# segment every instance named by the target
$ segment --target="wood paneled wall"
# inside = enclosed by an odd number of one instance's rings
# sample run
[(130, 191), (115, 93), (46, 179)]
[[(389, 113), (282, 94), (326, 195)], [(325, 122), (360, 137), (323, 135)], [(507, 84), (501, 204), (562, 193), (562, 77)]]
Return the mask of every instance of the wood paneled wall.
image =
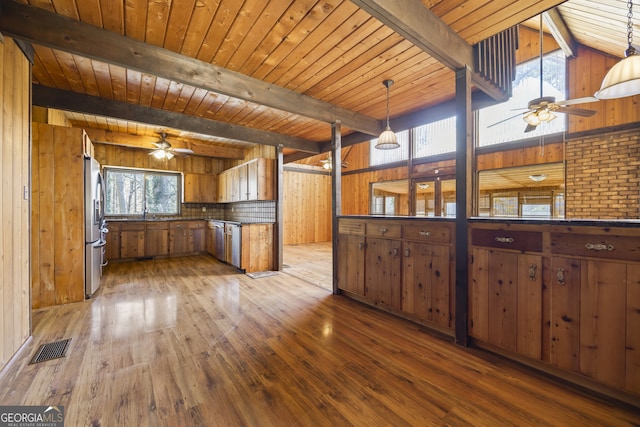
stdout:
[(149, 151), (138, 149), (107, 144), (94, 143), (94, 149), (95, 157), (101, 165), (141, 168), (151, 169), (181, 171), (185, 173), (210, 174), (218, 175), (224, 168), (224, 161), (208, 157), (196, 156), (190, 156), (183, 158), (177, 156), (169, 160), (160, 160), (149, 155)]
[(32, 308), (37, 308), (82, 301), (85, 295), (84, 280), (84, 180), (83, 138), (84, 133), (81, 129), (34, 123), (32, 143), (32, 246), (31, 250), (32, 262)]
[(299, 171), (284, 171), (284, 198), (283, 211), (284, 221), (283, 244), (292, 244), (324, 242), (330, 241), (332, 236), (331, 214), (332, 210), (331, 195), (331, 176), (326, 174), (313, 173), (303, 170)]
[(30, 185), (29, 164), (31, 64), (12, 39), (0, 36), (0, 98), (2, 106), (0, 114), (0, 295), (0, 369), (4, 368), (9, 361), (31, 335), (29, 238), (30, 234), (29, 195), (28, 190)]

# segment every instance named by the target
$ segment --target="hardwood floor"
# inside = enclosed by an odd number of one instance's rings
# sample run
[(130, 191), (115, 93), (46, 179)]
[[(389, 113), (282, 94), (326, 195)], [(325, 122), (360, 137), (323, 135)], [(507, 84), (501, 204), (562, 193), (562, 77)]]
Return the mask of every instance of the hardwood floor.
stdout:
[(283, 272), (329, 290), (332, 291), (332, 242), (321, 242), (315, 243), (285, 245), (283, 248), (283, 257), (284, 265)]
[[(376, 425), (411, 426), (442, 425), (462, 426), (475, 425), (597, 426), (640, 425), (640, 411), (584, 394), (496, 357), (479, 357), (479, 352), (466, 350), (427, 332), (409, 322), (365, 306), (285, 273), (254, 280), (207, 256), (111, 264), (94, 300), (33, 311), (33, 339), (0, 376), (0, 405), (65, 405), (67, 426), (309, 426)], [(32, 365), (27, 364), (41, 343), (72, 337), (67, 357)]]

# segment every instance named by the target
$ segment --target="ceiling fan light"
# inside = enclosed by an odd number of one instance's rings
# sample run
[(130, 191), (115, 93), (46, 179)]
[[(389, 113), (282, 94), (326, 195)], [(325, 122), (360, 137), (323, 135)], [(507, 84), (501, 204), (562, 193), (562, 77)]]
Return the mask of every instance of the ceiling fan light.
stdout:
[(167, 160), (171, 160), (174, 156), (170, 151), (166, 151), (165, 154), (165, 156)]
[(632, 48), (632, 52), (625, 58), (614, 65), (604, 77), (600, 90), (593, 95), (599, 99), (612, 99), (636, 95), (640, 93), (640, 56)]
[(152, 152), (152, 154), (155, 158), (160, 160), (165, 158), (166, 156), (166, 154), (164, 150), (160, 150), (160, 149)]
[(541, 121), (535, 111), (534, 111), (525, 115), (523, 118), (526, 123), (532, 126), (536, 126), (540, 124)]
[(540, 122), (545, 122), (549, 120), (550, 120), (551, 115), (549, 111), (545, 109), (541, 109), (537, 114), (537, 118), (538, 118)]
[(375, 146), (376, 149), (388, 150), (397, 148), (401, 145), (398, 142), (397, 135), (391, 130), (389, 126), (387, 126), (386, 130), (381, 133), (379, 137)]

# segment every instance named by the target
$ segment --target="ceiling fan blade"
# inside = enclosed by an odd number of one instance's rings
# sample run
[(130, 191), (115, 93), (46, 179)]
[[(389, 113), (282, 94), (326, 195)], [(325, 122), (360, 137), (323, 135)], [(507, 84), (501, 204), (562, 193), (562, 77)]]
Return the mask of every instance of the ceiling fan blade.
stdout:
[(530, 132), (535, 130), (536, 128), (536, 126), (530, 124), (529, 123), (526, 127), (524, 132), (527, 133), (525, 132)]
[(597, 113), (596, 112), (595, 110), (576, 108), (560, 107), (557, 111), (557, 112), (567, 114), (575, 115), (585, 117), (590, 117)]
[(512, 119), (523, 115), (527, 113), (528, 113), (529, 109), (528, 111), (524, 113), (520, 113), (516, 115), (506, 118), (500, 121), (499, 121), (487, 126), (487, 128), (492, 127), (505, 122)]
[(194, 153), (192, 149), (186, 148), (171, 148), (171, 152), (172, 151), (175, 153), (192, 154)]
[(557, 105), (561, 106), (574, 105), (584, 103), (596, 102), (600, 99), (590, 96), (589, 97), (585, 97), (572, 99), (561, 101), (556, 102)]

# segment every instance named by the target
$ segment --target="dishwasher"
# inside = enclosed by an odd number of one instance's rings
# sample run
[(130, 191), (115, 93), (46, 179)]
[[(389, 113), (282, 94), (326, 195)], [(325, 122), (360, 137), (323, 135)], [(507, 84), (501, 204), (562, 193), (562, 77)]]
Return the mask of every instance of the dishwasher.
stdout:
[(228, 223), (228, 221), (225, 225), (226, 254), (225, 261), (236, 267), (240, 269), (241, 267), (241, 225), (234, 223)]

